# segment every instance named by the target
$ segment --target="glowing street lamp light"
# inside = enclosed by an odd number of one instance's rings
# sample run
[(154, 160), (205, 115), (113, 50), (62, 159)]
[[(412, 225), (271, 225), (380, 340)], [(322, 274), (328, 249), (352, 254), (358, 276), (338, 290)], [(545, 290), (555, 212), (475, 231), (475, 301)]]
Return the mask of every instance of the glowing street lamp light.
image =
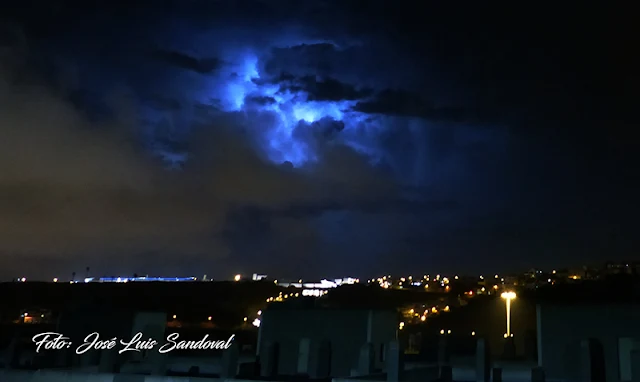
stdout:
[(511, 300), (515, 299), (517, 297), (516, 296), (515, 292), (505, 292), (501, 294), (501, 297), (506, 300), (506, 334), (505, 338), (510, 337), (511, 337), (511, 329), (510, 325), (511, 311)]

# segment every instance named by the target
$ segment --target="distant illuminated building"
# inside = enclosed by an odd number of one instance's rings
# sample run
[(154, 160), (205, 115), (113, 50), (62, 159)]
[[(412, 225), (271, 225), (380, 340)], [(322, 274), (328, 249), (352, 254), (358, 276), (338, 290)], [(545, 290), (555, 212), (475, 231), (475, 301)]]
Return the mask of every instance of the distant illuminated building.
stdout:
[(326, 290), (312, 289), (305, 289), (302, 291), (302, 295), (304, 296), (315, 297), (319, 297), (327, 293), (327, 291)]
[[(97, 281), (102, 282), (114, 282), (118, 283), (135, 282), (174, 282), (197, 281), (196, 277), (107, 277), (98, 279)], [(85, 279), (85, 283), (86, 282), (96, 281), (92, 278), (87, 278), (89, 279)]]
[(351, 278), (344, 278), (342, 279), (336, 279), (332, 281), (324, 279), (319, 282), (308, 282), (304, 283), (299, 280), (296, 282), (279, 282), (278, 283), (276, 279), (276, 285), (284, 287), (292, 287), (308, 289), (326, 289), (335, 288), (341, 285), (350, 285), (354, 284), (359, 283), (359, 279)]
[(267, 278), (267, 275), (263, 275), (254, 273), (252, 276), (252, 280), (255, 281), (259, 281)]

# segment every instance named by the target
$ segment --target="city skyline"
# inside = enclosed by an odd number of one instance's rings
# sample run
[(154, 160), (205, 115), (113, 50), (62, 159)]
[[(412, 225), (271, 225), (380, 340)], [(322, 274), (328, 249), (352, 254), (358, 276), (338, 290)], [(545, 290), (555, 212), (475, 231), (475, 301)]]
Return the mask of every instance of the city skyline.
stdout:
[(393, 274), (393, 275), (385, 273), (377, 276), (358, 276), (357, 273), (352, 273), (348, 276), (344, 275), (339, 276), (333, 275), (314, 278), (303, 278), (299, 275), (294, 277), (284, 277), (277, 275), (270, 275), (259, 273), (239, 273), (216, 277), (206, 274), (197, 276), (184, 274), (178, 275), (158, 275), (142, 273), (135, 273), (131, 275), (109, 275), (89, 273), (88, 267), (83, 275), (72, 271), (69, 278), (61, 277), (38, 278), (34, 279), (27, 277), (28, 273), (6, 280), (0, 280), (0, 282), (12, 281), (19, 282), (33, 281), (38, 282), (65, 282), (69, 281), (80, 282), (125, 282), (137, 279), (144, 281), (220, 281), (224, 282), (231, 281), (239, 282), (254, 281), (261, 281), (293, 283), (300, 283), (324, 280), (334, 281), (338, 280), (345, 281), (346, 284), (361, 283), (367, 284), (385, 278), (400, 280), (408, 279), (421, 280), (447, 278), (477, 278), (481, 280), (496, 278), (504, 282), (504, 277), (516, 277), (529, 274), (533, 272), (546, 275), (556, 275), (571, 279), (580, 279), (584, 276), (574, 276), (578, 273), (583, 274), (591, 272), (608, 272), (612, 274), (626, 273), (631, 274), (640, 274), (640, 261), (624, 261), (607, 261), (603, 263), (555, 267), (546, 269), (535, 267), (505, 272), (474, 273), (474, 274), (455, 272), (420, 272)]

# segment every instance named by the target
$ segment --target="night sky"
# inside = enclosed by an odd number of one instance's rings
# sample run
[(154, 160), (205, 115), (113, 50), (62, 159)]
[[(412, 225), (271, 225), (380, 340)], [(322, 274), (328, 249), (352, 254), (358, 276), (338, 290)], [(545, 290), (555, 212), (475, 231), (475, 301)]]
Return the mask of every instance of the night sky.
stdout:
[(92, 274), (229, 277), (236, 273), (264, 273), (278, 277), (371, 277), (385, 274), (480, 273), (580, 265), (610, 259), (639, 259), (638, 146), (638, 32), (630, 9), (567, 8), (527, 8), (521, 4), (493, 9), (484, 2), (463, 2), (452, 8), (402, 1), (180, 1), (130, 2), (136, 3), (24, 1), (0, 12), (0, 279), (68, 277), (90, 265)]

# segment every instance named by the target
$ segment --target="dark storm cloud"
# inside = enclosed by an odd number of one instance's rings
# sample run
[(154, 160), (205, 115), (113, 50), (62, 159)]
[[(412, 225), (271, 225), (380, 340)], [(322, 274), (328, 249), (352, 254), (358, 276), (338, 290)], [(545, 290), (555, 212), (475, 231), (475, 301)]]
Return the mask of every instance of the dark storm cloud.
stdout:
[[(26, 264), (22, 260), (34, 255), (66, 260), (59, 264), (77, 261), (79, 255), (89, 262), (107, 266), (105, 258), (134, 266), (150, 266), (148, 254), (165, 259), (167, 270), (177, 263), (173, 254), (196, 256), (205, 262), (225, 257), (229, 253), (228, 242), (220, 240), (219, 232), (224, 232), (227, 212), (234, 205), (254, 205), (258, 208), (283, 208), (293, 201), (305, 204), (329, 196), (348, 204), (366, 194), (385, 189), (385, 180), (370, 173), (365, 159), (342, 150), (325, 151), (326, 164), (315, 169), (310, 174), (265, 163), (239, 133), (234, 115), (217, 120), (208, 118), (206, 122), (218, 125), (218, 130), (208, 130), (194, 139), (189, 154), (193, 159), (181, 173), (166, 173), (137, 148), (129, 127), (137, 124), (126, 111), (133, 100), (122, 99), (117, 102), (121, 107), (111, 122), (91, 122), (63, 95), (42, 86), (10, 85), (14, 70), (3, 70), (0, 91), (1, 108), (0, 175), (0, 238), (4, 268), (17, 270)], [(334, 164), (339, 164), (343, 171), (332, 171)], [(357, 169), (355, 178), (350, 168)]]
[[(310, 76), (311, 79), (317, 76), (321, 78), (334, 80), (346, 85), (340, 85), (335, 83), (319, 84), (320, 87), (356, 86), (357, 91), (366, 91), (370, 88), (383, 88), (391, 86), (407, 86), (412, 89), (418, 81), (414, 73), (411, 61), (401, 55), (389, 56), (387, 45), (367, 44), (346, 43), (341, 47), (328, 43), (310, 45), (290, 46), (276, 48), (269, 51), (264, 66), (265, 73), (275, 78), (282, 76), (281, 80), (290, 80)], [(431, 80), (429, 84), (433, 87), (436, 81)]]
[(273, 210), (268, 212), (273, 215), (294, 218), (301, 218), (320, 215), (327, 211), (347, 211), (377, 214), (388, 212), (401, 213), (424, 214), (445, 211), (454, 211), (459, 207), (456, 201), (411, 202), (404, 199), (378, 200), (372, 201), (360, 201), (349, 204), (329, 201), (319, 204), (293, 205), (281, 210)]
[(160, 111), (174, 111), (181, 110), (182, 106), (179, 100), (166, 97), (159, 95), (152, 95), (147, 98), (148, 105), (153, 108)]
[(303, 121), (299, 122), (293, 133), (293, 137), (305, 137), (312, 136), (317, 140), (322, 141), (333, 138), (345, 128), (344, 122), (335, 120), (329, 117), (325, 117), (317, 121), (310, 123)]
[(183, 53), (173, 51), (161, 50), (155, 50), (149, 55), (154, 59), (182, 69), (190, 70), (202, 74), (209, 74), (219, 69), (223, 64), (221, 60), (214, 58), (199, 59)]
[(397, 90), (387, 89), (376, 94), (369, 100), (359, 102), (355, 105), (354, 110), (366, 113), (396, 116), (418, 117), (437, 122), (451, 122), (458, 123), (483, 124), (490, 123), (495, 125), (503, 123), (504, 117), (499, 115), (491, 114), (490, 110), (482, 111), (469, 108), (444, 106), (436, 106), (433, 102), (426, 99), (420, 94), (403, 90)]
[(276, 103), (276, 101), (273, 97), (263, 96), (249, 96), (245, 98), (245, 102), (249, 104), (255, 103), (256, 104), (262, 106), (274, 104)]
[(331, 72), (335, 72), (334, 62), (334, 57), (338, 56), (341, 51), (334, 44), (328, 43), (321, 43), (317, 44), (305, 44), (297, 45), (285, 48), (275, 48), (271, 50), (272, 59), (266, 65), (267, 72), (273, 72), (281, 69), (286, 62), (290, 62), (309, 71), (312, 71), (322, 75), (325, 75)]
[[(167, 2), (156, 9), (140, 3), (120, 18), (121, 8), (81, 15), (69, 5), (56, 19), (41, 10), (12, 41), (20, 53), (3, 51), (0, 90), (0, 269), (20, 275), (36, 261), (52, 270), (91, 262), (92, 269), (171, 273), (177, 268), (190, 273), (206, 268), (219, 269), (221, 274), (260, 271), (324, 277), (360, 271), (393, 272), (424, 267), (475, 272), (482, 263), (497, 267), (505, 259), (519, 266), (539, 266), (537, 259), (552, 261), (570, 252), (575, 260), (604, 252), (629, 253), (629, 229), (637, 212), (633, 141), (619, 132), (638, 121), (632, 98), (636, 83), (606, 62), (619, 61), (633, 68), (635, 60), (621, 57), (600, 34), (613, 33), (618, 27), (600, 30), (587, 18), (568, 34), (569, 19), (560, 10), (547, 22), (522, 20), (499, 12), (492, 15), (469, 9), (441, 12), (445, 5), (431, 6), (427, 12), (369, 2), (328, 2)], [(271, 134), (286, 116), (275, 111), (285, 93), (324, 104), (334, 114), (288, 125), (292, 140), (279, 141)], [(319, 161), (300, 166), (268, 158), (275, 143), (281, 151), (309, 150)], [(32, 70), (34, 61), (44, 61), (54, 80)], [(154, 56), (144, 54), (157, 46)]]
[(359, 89), (356, 86), (344, 83), (332, 78), (319, 79), (314, 75), (305, 76), (298, 79), (288, 79), (286, 75), (281, 75), (280, 80), (287, 79), (287, 83), (280, 87), (282, 90), (303, 91), (308, 94), (308, 100), (313, 101), (328, 101), (357, 100), (369, 96), (373, 91), (369, 89)]

